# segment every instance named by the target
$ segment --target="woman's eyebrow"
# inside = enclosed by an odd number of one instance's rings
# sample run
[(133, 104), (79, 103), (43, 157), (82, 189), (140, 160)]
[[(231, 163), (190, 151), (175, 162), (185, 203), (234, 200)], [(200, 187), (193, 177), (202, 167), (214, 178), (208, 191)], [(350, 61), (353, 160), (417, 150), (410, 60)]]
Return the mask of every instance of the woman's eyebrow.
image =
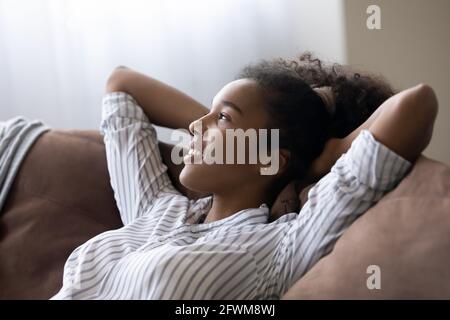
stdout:
[(229, 101), (223, 100), (221, 102), (223, 105), (228, 106), (234, 109), (242, 115), (243, 113), (241, 109), (235, 104)]

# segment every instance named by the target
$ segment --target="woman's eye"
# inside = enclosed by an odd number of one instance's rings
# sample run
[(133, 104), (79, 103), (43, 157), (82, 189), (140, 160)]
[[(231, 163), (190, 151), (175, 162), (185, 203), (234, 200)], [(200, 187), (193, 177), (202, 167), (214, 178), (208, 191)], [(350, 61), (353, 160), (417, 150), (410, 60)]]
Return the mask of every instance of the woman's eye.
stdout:
[(218, 118), (220, 120), (227, 120), (228, 122), (229, 118), (228, 117), (225, 113), (221, 112), (220, 111)]

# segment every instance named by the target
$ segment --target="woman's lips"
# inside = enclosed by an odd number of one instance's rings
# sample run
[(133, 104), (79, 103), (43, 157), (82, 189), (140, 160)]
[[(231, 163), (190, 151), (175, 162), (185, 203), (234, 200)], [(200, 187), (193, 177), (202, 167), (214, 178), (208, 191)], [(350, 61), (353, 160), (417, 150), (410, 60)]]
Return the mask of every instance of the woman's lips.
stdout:
[(183, 158), (183, 162), (186, 164), (199, 164), (203, 162), (202, 154), (197, 150), (191, 149), (190, 148), (188, 152)]
[[(184, 156), (184, 162), (186, 163), (189, 158), (189, 163), (193, 163), (195, 162), (196, 158), (201, 160), (202, 158), (202, 151), (195, 148), (196, 142), (195, 138), (193, 139), (192, 139), (189, 145), (188, 153)], [(204, 146), (205, 147), (202, 143), (202, 150), (204, 150)], [(194, 162), (192, 160), (192, 158), (194, 158)]]
[(188, 155), (193, 155), (202, 156), (202, 153), (200, 151), (193, 149), (189, 149), (188, 151)]
[[(201, 141), (201, 144), (199, 143), (198, 138), (199, 139), (201, 138), (194, 137), (191, 141), (189, 145), (189, 150), (193, 150), (202, 153), (206, 146), (205, 145), (204, 141)], [(199, 147), (201, 147), (201, 149), (199, 151), (198, 148)]]

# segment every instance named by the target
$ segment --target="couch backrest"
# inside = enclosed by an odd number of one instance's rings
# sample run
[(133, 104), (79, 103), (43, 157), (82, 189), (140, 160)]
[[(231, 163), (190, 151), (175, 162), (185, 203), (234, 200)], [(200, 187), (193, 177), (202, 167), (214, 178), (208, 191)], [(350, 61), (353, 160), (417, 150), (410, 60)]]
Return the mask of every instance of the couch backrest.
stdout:
[(421, 156), (415, 164), (412, 170), (398, 186), (385, 196), (354, 223), (349, 228), (337, 242), (332, 252), (321, 260), (285, 294), (284, 299), (450, 299), (450, 167), (436, 161)]

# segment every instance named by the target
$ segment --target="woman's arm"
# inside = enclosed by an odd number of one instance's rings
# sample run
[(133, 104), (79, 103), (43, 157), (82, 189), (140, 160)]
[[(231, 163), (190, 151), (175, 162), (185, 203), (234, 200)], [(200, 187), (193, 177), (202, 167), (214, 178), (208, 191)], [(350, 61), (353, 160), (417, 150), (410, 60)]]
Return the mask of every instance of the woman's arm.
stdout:
[(140, 105), (151, 122), (157, 125), (175, 129), (183, 128), (187, 130), (190, 123), (209, 112), (208, 108), (182, 92), (170, 86), (143, 74), (124, 67), (118, 67), (111, 74), (107, 82), (106, 91), (109, 92), (121, 91), (130, 94)]
[(428, 145), (431, 139), (434, 123), (438, 110), (438, 104), (437, 99), (433, 90), (430, 86), (423, 84), (404, 90), (385, 101), (365, 122), (346, 137), (342, 139), (333, 138), (328, 141), (321, 155), (315, 160), (310, 169), (309, 174), (312, 177), (319, 178), (328, 172), (340, 156), (350, 148), (352, 142), (359, 134), (364, 129), (369, 130), (376, 139), (390, 149), (410, 162), (414, 162)]

